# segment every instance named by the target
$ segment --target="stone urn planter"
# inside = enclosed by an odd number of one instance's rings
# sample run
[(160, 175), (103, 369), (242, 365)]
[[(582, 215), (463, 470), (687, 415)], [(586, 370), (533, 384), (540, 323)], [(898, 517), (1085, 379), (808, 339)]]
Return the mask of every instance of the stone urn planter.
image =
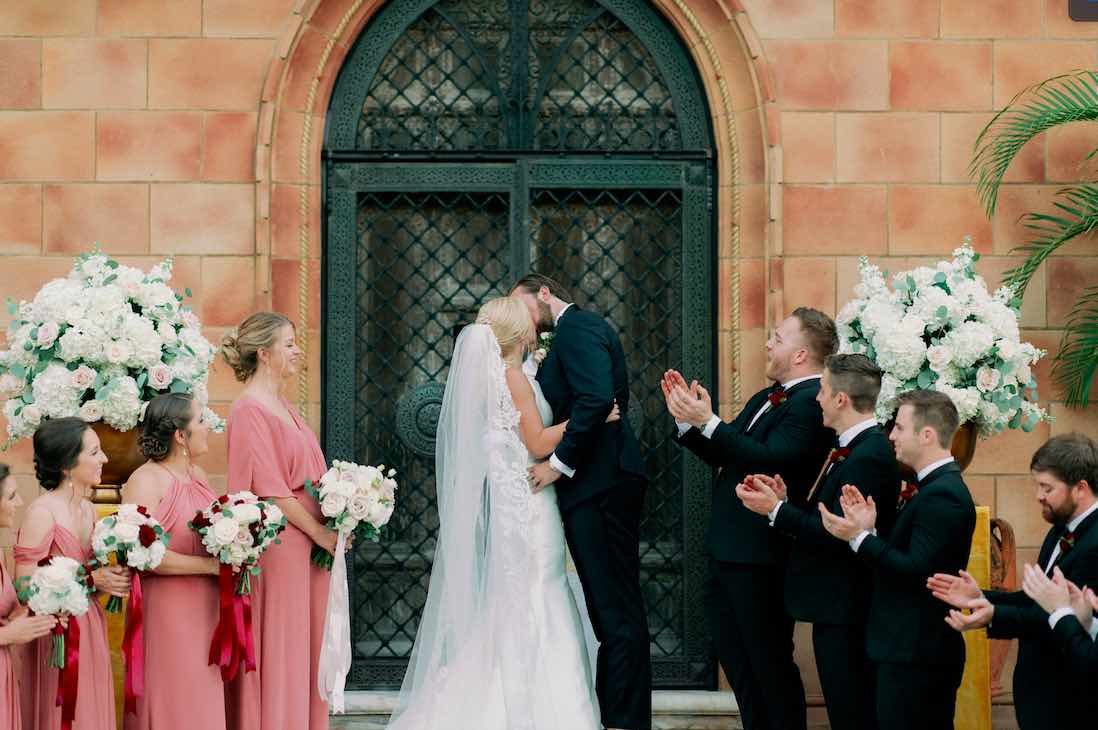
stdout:
[[(146, 461), (138, 446), (138, 429), (134, 428), (124, 432), (119, 431), (102, 422), (97, 422), (91, 425), (100, 440), (102, 448), (109, 460), (104, 466), (101, 478), (102, 482), (94, 491), (92, 501), (98, 505), (116, 505), (121, 502), (120, 493), (121, 488), (136, 469)], [(107, 509), (106, 515), (114, 510)]]

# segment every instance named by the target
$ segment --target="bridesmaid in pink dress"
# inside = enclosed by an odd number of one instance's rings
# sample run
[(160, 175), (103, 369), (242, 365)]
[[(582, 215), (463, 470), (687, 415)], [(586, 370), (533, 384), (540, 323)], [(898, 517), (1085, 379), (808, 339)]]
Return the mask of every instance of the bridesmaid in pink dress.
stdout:
[(317, 670), (328, 594), (329, 572), (311, 564), (310, 555), (314, 542), (330, 552), (335, 549), (336, 533), (324, 526), (318, 503), (302, 488), (307, 479), (317, 481), (326, 470), (326, 463), (315, 434), (280, 394), (283, 381), (298, 374), (304, 354), (295, 342), (295, 329), (281, 314), (262, 312), (250, 316), (222, 344), (222, 354), (246, 387), (231, 408), (228, 425), (228, 491), (250, 490), (261, 497), (274, 499), (289, 520), (279, 545), (271, 546), (260, 560), (261, 576), (253, 583), (258, 669), (237, 681), (230, 699), (230, 727), (240, 730), (325, 730), (328, 726), (328, 707), (317, 691)]
[(196, 401), (186, 394), (161, 394), (149, 402), (138, 444), (149, 461), (134, 472), (122, 492), (124, 502), (145, 506), (170, 535), (169, 549), (154, 573), (141, 575), (143, 599), (144, 693), (138, 697), (136, 714), (124, 713), (125, 730), (226, 730), (224, 686), (217, 667), (208, 665), (209, 644), (218, 620), (218, 561), (207, 553), (197, 535), (186, 525), (198, 510), (205, 509), (217, 497), (208, 487), (205, 473), (190, 460), (207, 452), (209, 428)]
[[(95, 432), (80, 418), (61, 418), (44, 421), (33, 436), (35, 469), (40, 486), (47, 491), (29, 505), (14, 550), (17, 576), (31, 575), (40, 560), (52, 555), (63, 555), (86, 563), (91, 559), (90, 538), (95, 519), (94, 509), (86, 496), (99, 481), (103, 464), (107, 461)], [(113, 688), (105, 618), (99, 603), (93, 600), (89, 611), (78, 619), (80, 631), (78, 692), (73, 730), (114, 730), (115, 718)], [(59, 670), (48, 666), (52, 639), (45, 637), (24, 648), (21, 667), (21, 698), (24, 730), (57, 730), (61, 721), (61, 708), (55, 704)], [(125, 597), (129, 590), (128, 569), (115, 566), (96, 569), (92, 575), (97, 590)]]
[[(0, 730), (20, 730), (22, 726), (18, 688), (9, 647), (26, 643), (48, 635), (56, 622), (53, 616), (28, 616), (26, 609), (18, 605), (16, 593), (8, 572), (0, 559), (0, 635)], [(0, 464), (0, 528), (13, 528), (16, 511), (23, 503), (18, 493), (16, 481), (6, 464)]]

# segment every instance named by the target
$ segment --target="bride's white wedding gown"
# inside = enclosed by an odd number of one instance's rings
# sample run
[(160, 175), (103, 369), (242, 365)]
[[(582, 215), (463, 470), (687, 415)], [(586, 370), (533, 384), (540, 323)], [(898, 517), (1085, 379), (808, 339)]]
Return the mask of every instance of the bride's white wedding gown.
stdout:
[[(487, 529), (489, 576), (482, 613), (473, 620), (471, 633), (415, 693), (415, 698), (395, 716), (388, 730), (597, 730), (601, 727), (586, 636), (590, 635), (590, 626), (585, 626), (566, 569), (566, 546), (554, 487), (532, 494), (527, 484), (511, 483), (511, 494), (503, 494), (502, 480), (490, 478), (491, 515)], [(508, 441), (488, 446), (489, 460), (521, 456), (524, 464), (494, 465), (489, 471), (513, 471), (533, 463), (524, 447), (515, 448), (513, 435), (503, 431), (488, 435), (488, 441)], [(552, 424), (552, 411), (535, 380), (529, 377), (543, 423)], [(530, 553), (518, 562), (506, 546), (515, 545), (516, 531), (524, 531), (523, 549)], [(517, 420), (511, 428), (518, 434)]]

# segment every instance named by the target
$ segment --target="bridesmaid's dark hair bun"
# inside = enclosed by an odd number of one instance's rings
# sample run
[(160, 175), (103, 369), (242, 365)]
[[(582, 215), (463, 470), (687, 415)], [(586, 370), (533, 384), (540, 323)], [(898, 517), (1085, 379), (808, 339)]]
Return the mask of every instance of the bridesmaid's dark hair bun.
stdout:
[(76, 417), (50, 418), (42, 422), (33, 435), (33, 454), (36, 477), (42, 489), (51, 490), (57, 488), (65, 478), (64, 472), (74, 467), (83, 449), (84, 432), (90, 428), (86, 422)]
[(162, 461), (170, 454), (176, 430), (185, 430), (192, 417), (193, 398), (190, 394), (180, 393), (166, 393), (154, 397), (148, 404), (142, 424), (142, 429), (138, 439), (139, 448), (145, 457), (154, 461)]

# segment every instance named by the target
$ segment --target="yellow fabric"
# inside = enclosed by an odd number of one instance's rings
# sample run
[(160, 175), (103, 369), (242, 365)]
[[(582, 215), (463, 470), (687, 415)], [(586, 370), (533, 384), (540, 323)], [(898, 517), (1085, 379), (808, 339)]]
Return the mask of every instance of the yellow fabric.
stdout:
[[(966, 650), (966, 664), (961, 686), (958, 693), (955, 720), (955, 730), (991, 730), (990, 656), (988, 638), (985, 630), (965, 632)], [(988, 588), (990, 579), (990, 509), (986, 506), (976, 506), (977, 520), (973, 538), (968, 570), (983, 588)]]

